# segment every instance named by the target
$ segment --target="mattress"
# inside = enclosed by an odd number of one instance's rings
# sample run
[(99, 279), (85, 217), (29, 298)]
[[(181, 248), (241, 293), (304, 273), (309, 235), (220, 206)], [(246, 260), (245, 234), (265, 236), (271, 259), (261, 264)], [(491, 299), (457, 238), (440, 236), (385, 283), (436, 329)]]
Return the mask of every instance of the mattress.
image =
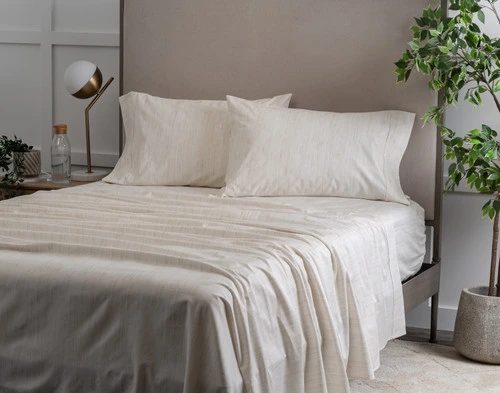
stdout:
[(0, 202), (0, 391), (19, 392), (269, 392), (349, 392), (348, 378), (372, 378), (379, 363), (379, 352), (390, 339), (405, 334), (401, 276), (417, 270), (425, 249), (423, 212), (415, 203), (409, 207), (394, 203), (334, 198), (217, 198), (217, 190), (175, 187), (130, 187), (96, 183), (58, 191), (44, 192)]

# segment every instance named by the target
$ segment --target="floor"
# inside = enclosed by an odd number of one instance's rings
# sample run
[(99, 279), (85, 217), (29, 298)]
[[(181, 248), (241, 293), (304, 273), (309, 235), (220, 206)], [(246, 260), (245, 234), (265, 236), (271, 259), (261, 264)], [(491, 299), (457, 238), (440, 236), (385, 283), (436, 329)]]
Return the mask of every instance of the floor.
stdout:
[[(381, 353), (381, 366), (375, 374), (376, 379), (369, 381), (351, 381), (351, 393), (491, 393), (500, 393), (500, 366), (483, 364), (470, 361), (458, 354), (454, 348), (450, 346), (402, 340), (392, 340)], [(422, 333), (417, 331), (417, 335)]]

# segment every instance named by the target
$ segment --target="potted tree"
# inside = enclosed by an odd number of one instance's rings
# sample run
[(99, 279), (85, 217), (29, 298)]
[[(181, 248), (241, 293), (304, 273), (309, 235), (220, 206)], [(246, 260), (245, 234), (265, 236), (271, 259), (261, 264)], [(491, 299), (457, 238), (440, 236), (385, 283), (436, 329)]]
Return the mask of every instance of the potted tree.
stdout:
[(23, 176), (38, 176), (40, 173), (40, 151), (33, 150), (33, 146), (29, 146), (20, 139), (15, 136), (11, 139), (4, 135), (0, 139), (0, 168), (3, 173), (3, 177), (1, 178), (0, 185), (3, 189), (5, 193), (4, 198), (16, 197), (15, 188), (20, 182), (23, 182)]
[(456, 105), (460, 97), (474, 105), (481, 105), (484, 96), (493, 99), (497, 109), (500, 113), (500, 102), (496, 95), (500, 90), (500, 38), (490, 37), (481, 31), (481, 25), (485, 23), (485, 16), (487, 12), (500, 24), (500, 17), (495, 6), (496, 0), (449, 0), (450, 16), (443, 16), (440, 7), (424, 9), (421, 17), (415, 19), (416, 24), (411, 27), (413, 38), (400, 60), (396, 62), (398, 81), (407, 81), (413, 72), (419, 72), (430, 76), (429, 88), (434, 91), (441, 91), (443, 97), (438, 106), (430, 107), (424, 117), (424, 122), (433, 121), (440, 127), (445, 150), (445, 158), (451, 162), (448, 169), (447, 190), (453, 190), (462, 182), (466, 182), (471, 188), (483, 193), (489, 193), (491, 197), (482, 209), (482, 214), (493, 221), (493, 234), (491, 250), (490, 275), (488, 287), (469, 288), (462, 291), (455, 327), (454, 343), (458, 352), (471, 359), (500, 365), (500, 271), (497, 277), (497, 249), (499, 233), (500, 193), (500, 143), (497, 139), (497, 132), (485, 124), (470, 131), (463, 137), (442, 125), (443, 114), (449, 105)]

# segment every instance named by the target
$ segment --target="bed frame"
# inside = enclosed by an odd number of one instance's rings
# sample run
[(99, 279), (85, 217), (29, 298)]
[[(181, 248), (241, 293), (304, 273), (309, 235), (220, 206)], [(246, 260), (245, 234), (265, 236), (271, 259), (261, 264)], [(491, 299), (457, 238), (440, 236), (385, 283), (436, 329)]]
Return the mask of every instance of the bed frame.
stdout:
[[(373, 1), (351, 0), (211, 0), (121, 0), (120, 94), (139, 91), (163, 97), (193, 99), (224, 99), (227, 94), (253, 99), (293, 92), (292, 107), (342, 112), (396, 109), (417, 113), (417, 120), (400, 169), (403, 190), (425, 209), (426, 225), (432, 227), (432, 255), (419, 273), (403, 283), (406, 312), (432, 297), (431, 342), (436, 342), (441, 247), (440, 242), (442, 187), (442, 151), (439, 133), (434, 125), (422, 126), (420, 120), (428, 107), (438, 104), (438, 97), (430, 93), (425, 78), (417, 75), (405, 84), (397, 84), (393, 62), (399, 58), (411, 38), (410, 25), (430, 0), (395, 0)], [(447, 1), (440, 0), (445, 11)], [(120, 147), (124, 137), (120, 134)], [(430, 3), (436, 5), (440, 3), (436, 0)]]

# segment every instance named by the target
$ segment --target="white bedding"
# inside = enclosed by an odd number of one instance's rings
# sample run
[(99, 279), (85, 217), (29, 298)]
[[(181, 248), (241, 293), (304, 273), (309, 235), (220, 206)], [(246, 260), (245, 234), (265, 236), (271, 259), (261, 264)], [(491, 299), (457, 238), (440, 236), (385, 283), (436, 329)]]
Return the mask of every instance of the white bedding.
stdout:
[(397, 258), (423, 254), (425, 241), (422, 209), (394, 203), (334, 198), (220, 198), (213, 196), (218, 190), (165, 187), (130, 187), (99, 183), (55, 192), (47, 192), (0, 202), (0, 392), (184, 392), (242, 392), (295, 393), (348, 392), (348, 378), (371, 378), (379, 363), (379, 351), (388, 340), (404, 334), (404, 310)]

